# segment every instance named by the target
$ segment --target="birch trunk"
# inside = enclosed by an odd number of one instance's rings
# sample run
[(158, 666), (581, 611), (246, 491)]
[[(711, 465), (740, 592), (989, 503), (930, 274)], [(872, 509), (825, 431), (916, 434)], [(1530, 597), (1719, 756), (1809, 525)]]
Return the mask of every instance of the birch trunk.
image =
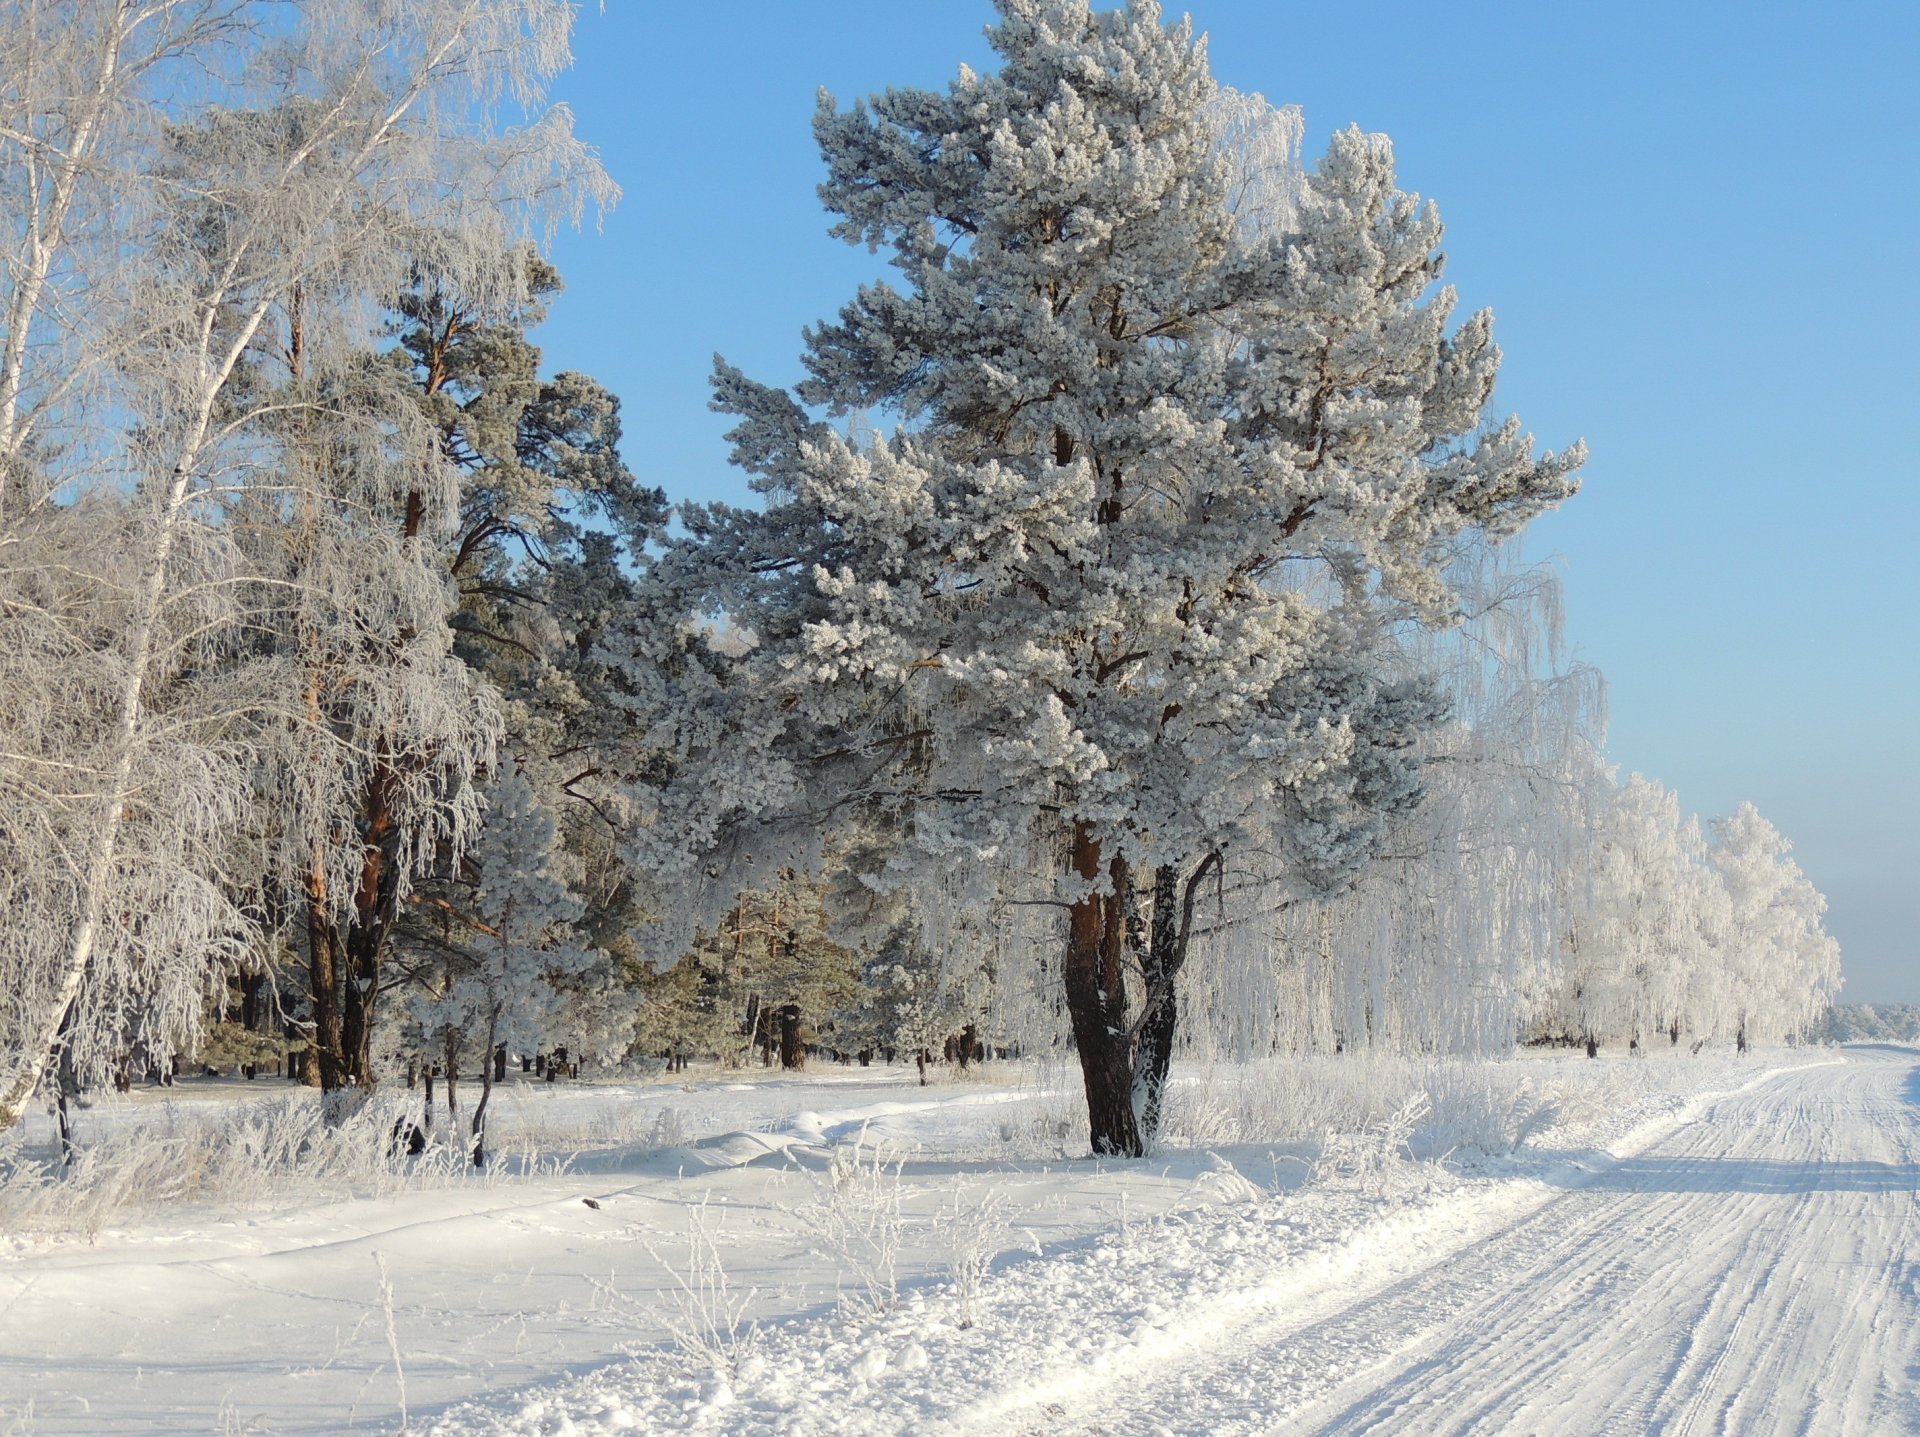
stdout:
[[(15, 1126), (54, 1054), (65, 1013), (79, 992), (94, 951), (118, 853), (121, 825), (143, 736), (143, 693), (157, 660), (168, 569), (182, 530), (188, 522), (194, 476), (208, 444), (215, 400), (265, 317), (267, 306), (256, 305), (209, 373), (205, 365), (193, 421), (170, 472), (149, 554), (140, 579), (133, 639), (120, 689), (113, 743), (114, 755), (84, 864), (79, 910), (57, 984), (42, 1021), (33, 1032), (17, 1066), (0, 1090), (0, 1132)], [(211, 338), (216, 312), (211, 304), (204, 315), (203, 337)]]

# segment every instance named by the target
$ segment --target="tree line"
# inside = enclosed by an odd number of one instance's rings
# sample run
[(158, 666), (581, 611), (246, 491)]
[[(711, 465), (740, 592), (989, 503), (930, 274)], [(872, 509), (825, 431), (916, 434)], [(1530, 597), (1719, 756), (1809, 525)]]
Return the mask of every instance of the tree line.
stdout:
[(1839, 982), (1817, 895), (1750, 807), (1703, 836), (1662, 789), (1605, 768), (1597, 678), (1560, 660), (1553, 586), (1502, 544), (1577, 488), (1583, 448), (1547, 451), (1491, 406), (1500, 357), (1488, 311), (1457, 317), (1435, 207), (1399, 190), (1386, 138), (1345, 130), (1307, 167), (1298, 112), (1216, 86), (1192, 29), (1143, 1), (1101, 12), (1081, 0), (997, 0), (996, 70), (816, 113), (832, 234), (887, 254), (892, 271), (806, 333), (801, 383), (781, 391), (717, 360), (712, 389), (756, 504), (669, 503), (622, 460), (618, 400), (589, 376), (551, 369), (528, 334), (562, 293), (544, 241), (618, 192), (546, 90), (567, 59), (570, 8), (559, 1), (10, 0), (0, 14), (0, 152), (13, 222), (0, 290), (0, 890), (0, 1130), (34, 1099), (112, 1081), (136, 1054), (296, 1062), (341, 1114), (399, 1070), (479, 1079), (473, 1152), (507, 1055), (802, 1060), (810, 1042), (851, 1057), (1071, 1049), (1082, 1071), (1094, 1150), (1137, 1155), (1157, 1134), (1176, 1052), (1728, 1041), (1772, 1041), (1810, 1030)]

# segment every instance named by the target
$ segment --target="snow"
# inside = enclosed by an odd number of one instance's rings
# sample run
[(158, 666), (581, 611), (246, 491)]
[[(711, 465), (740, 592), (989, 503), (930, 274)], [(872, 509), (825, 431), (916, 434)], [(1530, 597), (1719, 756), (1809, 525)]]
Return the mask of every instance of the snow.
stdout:
[[(1817, 1409), (1823, 1431), (1888, 1431), (1920, 1419), (1906, 1367), (1917, 1336), (1899, 1252), (1914, 1215), (1920, 1053), (1858, 1047), (1735, 1059), (1515, 1059), (1533, 1087), (1558, 1086), (1562, 1118), (1512, 1153), (1411, 1162), (1387, 1133), (1374, 1164), (1314, 1166), (1310, 1145), (1199, 1144), (1134, 1163), (1065, 1158), (1049, 1138), (1064, 1098), (1022, 1069), (921, 1089), (907, 1070), (827, 1070), (802, 1077), (724, 1075), (687, 1084), (505, 1085), (497, 1135), (664, 1131), (673, 1147), (624, 1142), (581, 1154), (572, 1167), (364, 1197), (132, 1211), (88, 1242), (15, 1239), (0, 1255), (0, 1421), (24, 1433), (323, 1433), (409, 1430), (451, 1436), (680, 1431), (721, 1433), (1398, 1431), (1509, 1431), (1684, 1430), (1687, 1413), (1742, 1432), (1790, 1429)], [(735, 1340), (689, 1352), (675, 1276), (703, 1224), (745, 1318)], [(897, 1300), (875, 1302), (833, 1232), (895, 1209)], [(84, 1115), (101, 1130), (154, 1118), (151, 1098)], [(179, 1089), (178, 1106), (247, 1102), (244, 1084)]]

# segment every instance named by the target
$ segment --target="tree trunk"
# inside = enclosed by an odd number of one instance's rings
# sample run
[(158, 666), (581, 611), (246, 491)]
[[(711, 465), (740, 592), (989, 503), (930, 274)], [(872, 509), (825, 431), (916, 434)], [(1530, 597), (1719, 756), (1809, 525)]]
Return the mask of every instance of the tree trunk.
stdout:
[(1153, 916), (1144, 970), (1145, 981), (1144, 1010), (1141, 1021), (1134, 1082), (1141, 1142), (1148, 1146), (1155, 1140), (1162, 1126), (1174, 1042), (1178, 1024), (1177, 978), (1185, 959), (1185, 937), (1177, 908), (1179, 897), (1179, 875), (1172, 865), (1159, 865), (1154, 872)]
[(485, 1167), (485, 1123), (488, 1106), (496, 1076), (504, 1077), (504, 1048), (495, 1044), (500, 1010), (496, 1008), (489, 1016), (485, 1052), (490, 1055), (490, 1060), (483, 1059), (481, 1066), (482, 1092), (472, 1119), (472, 1161), (475, 1168)]
[(445, 1082), (449, 1123), (449, 1141), (457, 1141), (459, 1122), (457, 1108), (457, 1065), (459, 1038), (450, 1032), (445, 1039)]
[(313, 1013), (313, 1031), (308, 1050), (311, 1057), (307, 1072), (326, 1093), (344, 1087), (347, 1081), (343, 1039), (341, 989), (344, 968), (338, 929), (327, 910), (324, 878), (317, 854), (308, 875), (308, 915), (309, 976)]
[[(1130, 871), (1125, 860), (1116, 856), (1105, 865), (1110, 893), (1087, 895), (1072, 906), (1062, 978), (1087, 1097), (1091, 1145), (1097, 1155), (1138, 1157), (1144, 1152), (1133, 1101), (1133, 1040), (1128, 1026), (1123, 965), (1132, 895)], [(1072, 832), (1072, 864), (1076, 876), (1091, 884), (1101, 877), (1102, 855), (1089, 823), (1079, 821)]]
[(69, 1102), (78, 1099), (81, 1090), (72, 1055), (72, 1029), (76, 1014), (77, 1003), (70, 1003), (62, 1019), (59, 1031), (59, 1050), (56, 1068), (56, 1113), (62, 1165), (71, 1165), (78, 1154), (73, 1136)]
[(240, 977), (241, 1001), (241, 1026), (250, 1033), (269, 1031), (266, 1021), (267, 1014), (262, 998), (266, 977), (264, 972), (245, 973)]
[(806, 1054), (801, 1032), (801, 1009), (797, 1004), (787, 1003), (778, 1010), (779, 1028), (779, 1047), (782, 1069), (795, 1070), (805, 1068)]
[(747, 1039), (746, 1054), (750, 1056), (759, 1039), (761, 1027), (761, 1014), (759, 994), (749, 994), (746, 1011), (744, 1029)]

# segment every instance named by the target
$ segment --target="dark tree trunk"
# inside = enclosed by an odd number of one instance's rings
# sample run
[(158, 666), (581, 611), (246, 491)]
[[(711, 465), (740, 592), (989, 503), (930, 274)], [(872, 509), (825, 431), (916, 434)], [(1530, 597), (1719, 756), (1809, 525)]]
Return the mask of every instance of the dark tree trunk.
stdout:
[(483, 1060), (481, 1065), (482, 1093), (473, 1115), (471, 1127), (473, 1165), (477, 1168), (485, 1166), (485, 1125), (488, 1105), (496, 1078), (504, 1078), (505, 1049), (495, 1041), (500, 1013), (496, 1009), (489, 1018), (485, 1051), (490, 1055), (491, 1061)]
[(1597, 1037), (1589, 1035), (1585, 1041), (1586, 1055), (1591, 1059), (1598, 1058), (1599, 1044)]
[(450, 1033), (445, 1040), (445, 1082), (449, 1123), (449, 1142), (457, 1141), (459, 1123), (457, 1110), (458, 1038)]
[(778, 1009), (780, 1059), (782, 1068), (788, 1070), (796, 1070), (804, 1068), (806, 1060), (806, 1051), (802, 1039), (801, 1010), (798, 1004), (788, 1003)]
[(364, 857), (362, 883), (356, 897), (354, 926), (347, 936), (348, 978), (344, 985), (342, 1039), (348, 1082), (370, 1091), (374, 1085), (372, 1052), (381, 961), (393, 921), (393, 881), (386, 845), (391, 843), (394, 824), (385, 795), (392, 778), (388, 776), (374, 784), (380, 798), (369, 797), (369, 809), (374, 815), (369, 826), (369, 838)]
[(318, 855), (310, 867), (307, 882), (309, 963), (314, 1013), (314, 1039), (320, 1087), (329, 1094), (350, 1086), (370, 1091), (374, 1082), (371, 1058), (382, 956), (393, 924), (395, 887), (391, 851), (398, 838), (395, 799), (400, 776), (383, 761), (369, 781), (363, 800), (360, 875), (352, 899), (351, 918), (345, 930), (336, 922)]
[(267, 1015), (263, 995), (266, 978), (265, 972), (242, 974), (239, 981), (241, 992), (241, 1026), (250, 1032), (264, 1032), (268, 1030), (265, 1020)]
[(309, 975), (313, 1012), (313, 1030), (309, 1045), (308, 1082), (316, 1081), (325, 1093), (344, 1087), (347, 1080), (342, 1027), (343, 1001), (341, 993), (345, 965), (337, 925), (333, 923), (325, 907), (324, 881), (315, 873), (308, 874), (308, 919)]
[(78, 1099), (81, 1091), (72, 1051), (71, 1028), (76, 1016), (77, 1002), (70, 1002), (62, 1016), (57, 1033), (57, 1056), (55, 1065), (56, 1113), (62, 1165), (72, 1165), (77, 1154), (71, 1123), (70, 1103)]
[(747, 1039), (749, 1053), (759, 1043), (762, 1023), (760, 998), (757, 994), (750, 994), (748, 999), (743, 1030)]
[[(1131, 876), (1126, 860), (1116, 856), (1105, 864), (1110, 893), (1088, 895), (1072, 906), (1062, 981), (1080, 1062), (1088, 1106), (1091, 1146), (1097, 1155), (1137, 1157), (1144, 1151), (1133, 1103), (1133, 1038), (1128, 1026), (1124, 964), (1131, 899)], [(1072, 841), (1072, 864), (1076, 876), (1091, 884), (1102, 877), (1102, 855), (1090, 823), (1076, 823)]]

